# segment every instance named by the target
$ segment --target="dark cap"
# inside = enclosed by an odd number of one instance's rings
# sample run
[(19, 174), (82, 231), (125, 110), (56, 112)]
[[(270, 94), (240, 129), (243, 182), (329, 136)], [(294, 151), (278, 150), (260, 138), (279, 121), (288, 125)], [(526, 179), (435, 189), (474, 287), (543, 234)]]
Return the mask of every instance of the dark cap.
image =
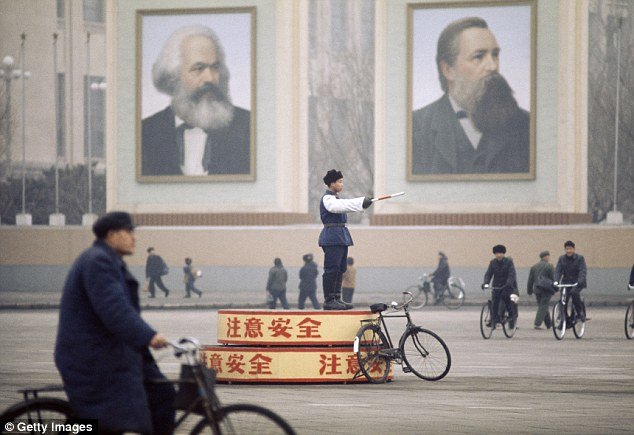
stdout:
[(548, 250), (544, 250), (546, 251), (542, 251), (539, 255), (540, 258), (542, 259), (547, 256), (550, 256), (550, 254)]
[(341, 171), (338, 171), (334, 169), (330, 169), (327, 173), (323, 178), (324, 183), (328, 186), (332, 183), (335, 182), (340, 179), (344, 177)]
[(134, 225), (132, 219), (129, 213), (120, 211), (114, 211), (106, 214), (99, 218), (93, 225), (93, 232), (99, 240), (106, 237), (108, 231), (127, 230), (134, 230)]
[(309, 262), (313, 260), (313, 254), (309, 253), (310, 254), (305, 254), (302, 258), (304, 262)]
[(503, 245), (496, 245), (492, 248), (493, 254), (500, 253), (506, 254), (506, 247)]

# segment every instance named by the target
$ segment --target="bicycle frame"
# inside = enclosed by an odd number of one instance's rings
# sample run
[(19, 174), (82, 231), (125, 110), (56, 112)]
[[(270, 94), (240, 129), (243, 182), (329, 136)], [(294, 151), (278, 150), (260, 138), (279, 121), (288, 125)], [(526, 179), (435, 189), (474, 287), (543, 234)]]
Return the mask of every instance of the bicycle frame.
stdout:
[[(407, 323), (405, 329), (401, 337), (408, 333), (413, 327), (417, 326), (412, 321), (408, 305), (413, 299), (412, 293), (407, 292), (403, 292), (409, 294), (409, 300), (399, 306), (395, 301), (389, 306), (397, 312), (403, 309), (403, 314), (384, 314), (381, 312), (378, 313), (379, 315), (377, 319), (363, 320), (361, 321), (362, 325), (369, 323), (379, 324), (387, 339), (392, 352), (399, 347), (394, 346), (393, 341), (390, 335), (385, 318), (407, 318)], [(402, 357), (400, 354), (398, 358)]]

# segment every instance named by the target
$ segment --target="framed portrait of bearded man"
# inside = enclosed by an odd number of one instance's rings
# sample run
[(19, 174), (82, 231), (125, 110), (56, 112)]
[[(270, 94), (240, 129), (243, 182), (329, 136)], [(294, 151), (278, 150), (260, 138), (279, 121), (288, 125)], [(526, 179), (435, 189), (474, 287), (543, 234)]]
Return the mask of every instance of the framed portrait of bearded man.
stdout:
[(408, 142), (408, 181), (442, 181), (535, 179), (535, 87), (536, 1), (489, 2), (408, 4), (408, 118), (406, 135)]
[(136, 18), (136, 77), (137, 83), (136, 114), (136, 179), (140, 182), (186, 182), (245, 181), (255, 180), (255, 38), (256, 8), (237, 8), (178, 10), (138, 10)]

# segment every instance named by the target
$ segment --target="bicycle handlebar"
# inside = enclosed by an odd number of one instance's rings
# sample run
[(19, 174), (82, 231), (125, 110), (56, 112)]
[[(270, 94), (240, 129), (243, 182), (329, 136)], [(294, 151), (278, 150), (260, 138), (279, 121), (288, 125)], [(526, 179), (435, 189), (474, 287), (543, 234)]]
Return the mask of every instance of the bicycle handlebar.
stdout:
[(390, 303), (390, 308), (395, 309), (393, 310), (398, 311), (402, 309), (407, 306), (407, 305), (413, 301), (413, 295), (411, 292), (407, 291), (403, 291), (402, 293), (404, 297), (404, 299), (403, 303), (399, 305), (396, 301), (392, 301), (391, 305)]
[(569, 288), (578, 286), (578, 283), (570, 284), (563, 284), (556, 282), (553, 283), (554, 286), (559, 288), (560, 289), (565, 288)]
[(198, 363), (198, 352), (200, 348), (200, 343), (196, 338), (190, 337), (184, 337), (177, 341), (179, 342), (169, 341), (168, 345), (172, 347), (175, 355), (178, 359), (179, 358), (184, 355), (189, 365), (193, 365)]

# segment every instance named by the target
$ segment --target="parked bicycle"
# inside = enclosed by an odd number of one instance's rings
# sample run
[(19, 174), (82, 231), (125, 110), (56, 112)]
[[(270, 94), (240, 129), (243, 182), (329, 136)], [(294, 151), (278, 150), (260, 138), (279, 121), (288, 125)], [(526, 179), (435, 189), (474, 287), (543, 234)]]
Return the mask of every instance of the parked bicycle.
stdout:
[[(412, 293), (405, 291), (403, 295), (403, 303), (392, 302), (390, 306), (384, 303), (374, 304), (370, 307), (372, 313), (378, 314), (378, 318), (361, 321), (361, 326), (354, 339), (354, 348), (359, 364), (359, 370), (371, 383), (383, 383), (388, 379), (392, 362), (401, 365), (404, 373), (413, 373), (424, 380), (433, 381), (439, 380), (446, 376), (451, 366), (451, 356), (448, 348), (444, 341), (436, 333), (416, 325), (412, 322), (409, 311), (409, 306), (413, 299)], [(399, 341), (398, 347), (394, 346), (386, 324), (385, 318), (402, 317), (407, 319), (406, 327)], [(389, 308), (396, 312), (403, 310), (403, 314), (382, 314)], [(355, 378), (361, 375), (357, 373)]]
[[(560, 300), (553, 306), (552, 313), (552, 327), (554, 335), (557, 340), (562, 340), (567, 329), (572, 328), (575, 336), (578, 339), (582, 338), (585, 332), (585, 321), (582, 321), (571, 300), (570, 290), (578, 285), (577, 283), (569, 284), (554, 283), (554, 286), (560, 290)], [(582, 298), (581, 302), (584, 318), (586, 311), (585, 304)]]
[[(179, 387), (176, 399), (176, 409), (182, 412), (175, 422), (175, 428), (179, 427), (192, 415), (199, 418), (189, 433), (194, 434), (210, 433), (215, 434), (249, 434), (254, 433), (295, 435), (294, 431), (284, 419), (269, 409), (260, 406), (248, 404), (238, 404), (222, 406), (215, 392), (215, 371), (201, 364), (198, 353), (200, 347), (198, 341), (192, 338), (183, 338), (177, 343), (170, 343), (177, 358), (184, 357), (185, 361), (181, 366), (181, 372), (178, 380), (157, 380), (151, 382), (169, 382)], [(40, 397), (38, 393), (64, 390), (61, 386), (50, 386), (38, 389), (32, 388), (20, 390), (24, 397), (23, 401), (8, 408), (0, 417), (1, 427), (5, 428), (7, 424), (17, 424), (17, 422), (42, 423), (54, 419), (58, 421), (72, 423), (75, 416), (68, 402), (62, 399), (50, 397)]]
[[(628, 306), (626, 310), (624, 328), (625, 326), (625, 334), (627, 339), (634, 339), (634, 299)], [(628, 291), (634, 289), (634, 286), (628, 285)]]
[[(482, 306), (480, 318), (480, 328), (481, 334), (484, 339), (489, 339), (492, 335), (495, 326), (492, 321), (492, 299), (490, 298)], [(498, 315), (504, 334), (508, 338), (512, 338), (517, 330), (517, 323), (512, 317), (511, 313), (509, 313), (505, 303), (500, 301)], [(487, 284), (485, 284), (482, 289), (485, 290), (491, 288), (491, 290), (497, 290), (500, 288), (491, 287)], [(512, 299), (511, 303), (515, 303)]]
[[(465, 282), (460, 278), (451, 276), (448, 281), (439, 298), (448, 309), (458, 309), (464, 304), (465, 296)], [(427, 305), (432, 291), (431, 276), (425, 272), (419, 279), (419, 284), (408, 287), (405, 291), (413, 294), (413, 300), (410, 306), (415, 309), (419, 309)]]

